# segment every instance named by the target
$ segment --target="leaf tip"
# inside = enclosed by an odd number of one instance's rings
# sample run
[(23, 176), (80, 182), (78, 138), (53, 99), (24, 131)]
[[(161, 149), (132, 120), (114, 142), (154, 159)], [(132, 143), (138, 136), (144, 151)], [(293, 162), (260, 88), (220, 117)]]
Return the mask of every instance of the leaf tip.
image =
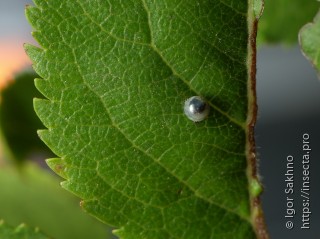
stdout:
[(23, 46), (26, 53), (32, 62), (35, 63), (39, 61), (42, 57), (44, 50), (40, 48), (35, 46), (28, 43), (24, 43)]
[(37, 130), (37, 133), (40, 139), (44, 141), (44, 140), (46, 137), (48, 133), (48, 129), (39, 129), (41, 130)]
[(38, 106), (36, 105), (38, 104), (44, 100), (46, 99), (43, 99), (35, 97), (34, 99), (33, 97), (33, 102), (34, 106)]
[(51, 158), (46, 160), (47, 165), (57, 174), (61, 177), (65, 179), (67, 179), (66, 168), (66, 166), (64, 162), (65, 161), (60, 158)]
[(29, 5), (25, 5), (25, 15), (27, 20), (32, 27), (34, 27), (34, 25), (35, 25), (33, 20), (35, 11), (36, 11), (36, 7)]
[(68, 181), (62, 181), (60, 184), (60, 186), (66, 190), (69, 190), (70, 186), (69, 188), (70, 182)]
[(27, 54), (28, 54), (29, 50), (29, 49), (33, 47), (34, 46), (28, 43), (24, 43), (23, 46), (24, 49)]
[[(50, 105), (50, 100), (46, 99), (37, 98), (33, 98), (33, 107), (35, 112), (42, 122), (44, 126), (50, 130), (50, 126), (52, 126), (52, 122), (46, 120), (45, 116), (49, 115), (48, 114), (48, 111), (46, 111)], [(40, 89), (39, 91), (41, 92)]]
[(120, 238), (124, 237), (123, 236), (123, 228), (118, 228), (120, 229), (116, 229), (112, 230), (112, 233), (116, 236)]

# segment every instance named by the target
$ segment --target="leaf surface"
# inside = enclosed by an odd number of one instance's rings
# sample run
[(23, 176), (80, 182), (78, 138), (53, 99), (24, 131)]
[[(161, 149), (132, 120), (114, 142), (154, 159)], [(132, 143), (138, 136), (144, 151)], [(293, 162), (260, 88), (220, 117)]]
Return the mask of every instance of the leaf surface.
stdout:
[[(234, 238), (255, 238), (253, 213), (251, 212), (248, 186), (252, 169), (247, 165), (248, 144), (248, 88), (251, 52), (248, 48), (249, 28), (253, 23), (253, 11), (246, 1), (224, 0), (218, 1), (168, 0), (115, 1), (89, 0), (75, 1), (35, 0), (36, 7), (27, 8), (27, 17), (35, 30), (33, 34), (43, 49), (26, 45), (26, 50), (33, 61), (35, 70), (43, 79), (36, 80), (36, 86), (48, 100), (40, 99), (34, 102), (35, 109), (47, 129), (39, 132), (42, 139), (60, 158), (48, 160), (50, 167), (64, 178), (63, 187), (81, 197), (84, 209), (101, 220), (118, 228), (115, 233), (122, 238)], [(209, 118), (199, 123), (191, 122), (183, 113), (184, 100), (194, 95), (200, 95), (207, 100), (211, 108)]]
[(303, 52), (317, 70), (319, 75), (320, 67), (320, 12), (318, 12), (318, 13), (314, 19), (313, 22), (306, 25), (300, 30), (299, 39), (300, 44)]

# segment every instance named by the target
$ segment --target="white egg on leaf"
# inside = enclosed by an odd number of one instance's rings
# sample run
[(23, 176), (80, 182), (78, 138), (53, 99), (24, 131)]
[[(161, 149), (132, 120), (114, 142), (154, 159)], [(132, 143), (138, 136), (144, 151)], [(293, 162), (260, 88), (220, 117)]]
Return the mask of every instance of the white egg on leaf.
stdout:
[(185, 101), (184, 108), (184, 112), (187, 117), (191, 120), (195, 122), (199, 122), (202, 121), (207, 118), (209, 114), (210, 108), (209, 104), (201, 97), (199, 96), (193, 96), (191, 97)]

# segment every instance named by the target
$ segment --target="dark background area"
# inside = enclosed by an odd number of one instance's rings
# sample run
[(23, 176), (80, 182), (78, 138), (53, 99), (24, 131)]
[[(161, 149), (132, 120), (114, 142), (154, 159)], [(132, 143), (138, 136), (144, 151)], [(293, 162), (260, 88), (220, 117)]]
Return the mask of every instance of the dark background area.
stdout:
[[(320, 213), (319, 209), (320, 193), (319, 189), (320, 173), (316, 172), (320, 169), (319, 157), (320, 153), (320, 83), (315, 70), (302, 54), (298, 46), (289, 47), (272, 46), (274, 47), (262, 47), (258, 52), (257, 94), (258, 98), (258, 119), (256, 127), (256, 140), (258, 156), (260, 163), (260, 172), (265, 189), (262, 198), (267, 225), (272, 239), (290, 238), (295, 239), (306, 238), (315, 239), (320, 237)], [(302, 223), (302, 200), (300, 190), (302, 186), (302, 173), (303, 133), (308, 133), (310, 137), (310, 146), (312, 150), (310, 156), (311, 166), (311, 229), (300, 230)], [(287, 155), (292, 155), (294, 159), (294, 195), (285, 195)], [(294, 228), (290, 230), (286, 229), (286, 200), (287, 196), (294, 198), (294, 207), (297, 213), (291, 221), (294, 222)]]
[[(308, 61), (303, 57), (298, 46), (291, 47), (270, 46), (258, 48), (258, 60), (257, 91), (259, 110), (256, 128), (256, 140), (259, 162), (260, 173), (265, 189), (262, 199), (267, 225), (272, 239), (298, 239), (303, 238), (317, 239), (320, 234), (320, 213), (319, 209), (320, 193), (319, 189), (320, 177), (319, 169), (320, 143), (320, 82), (317, 78), (317, 74)], [(31, 4), (31, 1), (19, 0), (0, 0), (0, 44), (5, 41), (11, 42), (16, 49), (21, 49), (21, 55), (25, 54), (22, 48), (22, 42), (34, 42), (30, 34), (31, 30), (24, 16), (24, 5)], [(302, 200), (300, 194), (300, 190), (302, 183), (302, 135), (306, 133), (310, 134), (311, 160), (311, 230), (301, 230), (301, 210)], [(294, 170), (295, 194), (293, 195), (296, 214), (293, 220), (294, 227), (291, 231), (285, 228), (286, 200), (285, 187), (286, 159), (288, 155), (294, 156)], [(1, 51), (0, 58), (6, 57)]]

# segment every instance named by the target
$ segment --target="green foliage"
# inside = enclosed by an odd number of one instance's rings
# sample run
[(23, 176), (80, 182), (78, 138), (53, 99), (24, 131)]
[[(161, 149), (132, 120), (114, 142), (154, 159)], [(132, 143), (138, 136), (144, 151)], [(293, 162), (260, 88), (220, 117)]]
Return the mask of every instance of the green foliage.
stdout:
[[(85, 210), (105, 222), (119, 228), (115, 233), (122, 238), (193, 238), (256, 238), (251, 219), (247, 172), (246, 145), (246, 123), (248, 111), (248, 57), (248, 2), (243, 0), (215, 1), (204, 0), (200, 2), (191, 0), (182, 1), (170, 0), (157, 1), (145, 0), (112, 1), (92, 0), (75, 1), (35, 0), (36, 7), (27, 8), (27, 16), (35, 31), (33, 35), (43, 49), (27, 45), (26, 51), (34, 63), (34, 68), (42, 78), (36, 81), (36, 86), (47, 99), (35, 100), (34, 104), (37, 114), (48, 129), (38, 132), (42, 139), (60, 158), (48, 160), (48, 164), (53, 170), (64, 178), (63, 187), (84, 199), (82, 205)], [(183, 102), (192, 95), (204, 96), (211, 107), (211, 113), (206, 121), (195, 124), (183, 114)]]
[(37, 229), (31, 229), (27, 227), (23, 224), (15, 228), (9, 226), (2, 221), (0, 221), (0, 238), (3, 239), (49, 239), (49, 237), (45, 236)]
[(39, 97), (40, 93), (36, 89), (33, 82), (35, 77), (38, 76), (31, 70), (29, 71), (24, 71), (16, 76), (14, 81), (5, 89), (1, 92), (0, 117), (0, 126), (3, 132), (3, 136), (7, 142), (8, 146), (14, 154), (14, 158), (20, 161), (25, 159), (36, 153), (44, 153), (48, 156), (51, 155), (43, 143), (39, 138), (36, 132), (36, 130), (40, 128), (42, 124), (36, 115), (33, 109), (32, 100), (35, 97)]
[[(1, 190), (0, 205), (0, 218), (3, 218), (12, 225), (22, 222), (32, 226), (39, 226), (46, 232), (56, 238), (68, 239), (74, 236), (78, 238), (106, 238), (108, 234), (107, 227), (84, 214), (79, 207), (79, 202), (62, 190), (58, 185), (58, 180), (41, 169), (35, 166), (24, 163), (17, 169), (12, 166), (0, 167), (0, 186)], [(35, 114), (32, 104), (33, 97), (41, 95), (35, 88), (33, 83), (34, 79), (37, 75), (32, 71), (24, 71), (16, 77), (14, 82), (1, 93), (1, 105), (0, 109), (1, 117), (1, 126), (4, 133), (0, 142), (2, 147), (6, 146), (4, 141), (8, 142), (8, 150), (12, 152), (17, 159), (21, 160), (25, 160), (28, 155), (35, 153), (40, 157), (40, 152), (49, 152), (36, 134), (36, 129), (41, 127), (41, 123)], [(22, 238), (20, 234), (17, 234), (17, 238)]]
[(16, 225), (22, 222), (34, 227), (39, 227), (44, 232), (54, 238), (65, 239), (75, 238), (80, 239), (94, 238), (97, 239), (106, 239), (108, 236), (108, 230), (106, 226), (90, 217), (83, 212), (79, 206), (79, 202), (71, 195), (66, 192), (60, 187), (56, 178), (39, 168), (31, 164), (27, 164), (22, 167), (19, 172), (13, 167), (0, 168), (0, 187), (1, 191), (0, 204), (0, 218), (4, 219), (11, 225)]
[(311, 62), (317, 70), (319, 74), (320, 68), (320, 51), (319, 53), (320, 45), (320, 12), (318, 12), (318, 13), (314, 19), (313, 23), (310, 23), (304, 26), (301, 30), (299, 35), (299, 39), (301, 47), (305, 55)]
[(264, 8), (264, 0), (254, 0), (253, 3), (254, 16), (258, 19), (260, 19), (261, 16), (263, 12)]
[[(17, 225), (20, 221), (32, 226), (40, 226), (47, 234), (60, 239), (67, 239), (75, 237), (79, 239), (96, 238), (106, 239), (108, 236), (108, 228), (101, 223), (84, 214), (80, 209), (78, 200), (65, 192), (58, 186), (58, 180), (47, 172), (34, 165), (27, 163), (26, 157), (32, 153), (41, 158), (40, 152), (46, 152), (48, 151), (36, 134), (36, 129), (40, 127), (41, 123), (35, 114), (32, 104), (32, 100), (34, 96), (40, 96), (39, 92), (35, 88), (33, 82), (36, 75), (33, 71), (24, 71), (17, 76), (15, 80), (1, 95), (1, 126), (4, 133), (1, 137), (0, 142), (0, 146), (6, 151), (13, 152), (12, 159), (18, 158), (25, 161), (15, 168), (11, 161), (4, 161), (0, 160), (0, 187), (1, 191), (0, 204), (0, 218), (3, 218), (12, 225)], [(20, 227), (13, 232), (19, 231), (13, 238), (27, 238), (20, 233)], [(3, 156), (9, 156), (7, 152), (1, 152)], [(0, 232), (0, 238), (6, 238)]]
[(300, 29), (305, 23), (309, 22), (316, 13), (319, 7), (319, 3), (315, 0), (306, 1), (296, 0), (265, 0), (265, 8), (259, 23), (258, 40), (259, 43), (282, 43), (289, 44), (296, 43), (298, 39), (298, 33)]

